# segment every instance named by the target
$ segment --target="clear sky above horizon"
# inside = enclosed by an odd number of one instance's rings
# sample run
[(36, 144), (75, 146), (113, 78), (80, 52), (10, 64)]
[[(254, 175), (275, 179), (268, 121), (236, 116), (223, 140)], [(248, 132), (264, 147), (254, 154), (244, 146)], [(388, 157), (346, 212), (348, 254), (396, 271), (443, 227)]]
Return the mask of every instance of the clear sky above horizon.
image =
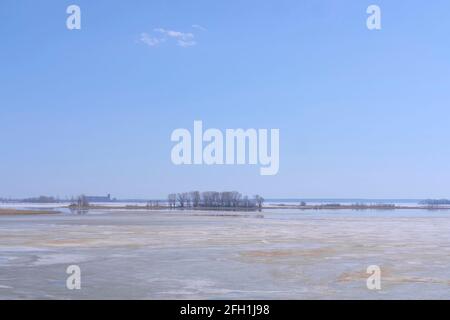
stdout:
[[(267, 198), (281, 197), (324, 198), (427, 198), (450, 197), (450, 125), (450, 2), (442, 0), (428, 1), (346, 1), (342, 0), (194, 1), (129, 1), (83, 0), (61, 1), (1, 0), (0, 5), (0, 147), (0, 197), (24, 197), (44, 194), (65, 197), (81, 194), (110, 194), (123, 198), (164, 198), (168, 193), (195, 190), (236, 190), (250, 195), (260, 194)], [(202, 120), (205, 128), (280, 128), (280, 168), (277, 176), (259, 176), (259, 166), (174, 166), (170, 160), (171, 132), (178, 127), (192, 130), (193, 120)], [(66, 7), (71, 4), (80, 5), (82, 14), (82, 29), (69, 31), (66, 27)], [(382, 31), (369, 31), (366, 26), (367, 8), (371, 4), (380, 5), (382, 14)]]

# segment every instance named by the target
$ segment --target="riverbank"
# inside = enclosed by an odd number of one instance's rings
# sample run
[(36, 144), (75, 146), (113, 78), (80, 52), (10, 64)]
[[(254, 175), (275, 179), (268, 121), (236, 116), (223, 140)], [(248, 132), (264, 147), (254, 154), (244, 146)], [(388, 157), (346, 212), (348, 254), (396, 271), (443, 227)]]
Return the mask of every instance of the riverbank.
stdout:
[(91, 205), (80, 208), (73, 206), (65, 207), (74, 210), (152, 210), (159, 211), (163, 210), (172, 211), (184, 211), (188, 210), (193, 211), (220, 211), (243, 212), (252, 212), (264, 210), (279, 209), (287, 209), (291, 210), (295, 209), (302, 210), (412, 210), (450, 210), (450, 206), (446, 205), (409, 205), (373, 204), (331, 204), (309, 205), (303, 205), (281, 204), (273, 205), (269, 204), (262, 207), (263, 208), (253, 207), (177, 207), (173, 208), (166, 206), (126, 205)]
[(25, 215), (41, 215), (56, 214), (61, 213), (60, 211), (52, 210), (32, 210), (26, 209), (28, 210), (9, 209), (0, 208), (0, 216), (6, 216)]
[(450, 206), (442, 206), (438, 205), (434, 206), (426, 205), (419, 205), (413, 206), (382, 204), (375, 204), (371, 205), (361, 204), (353, 204), (349, 205), (345, 204), (334, 204), (312, 205), (285, 205), (281, 204), (279, 205), (265, 206), (264, 209), (289, 209), (312, 210), (398, 210), (404, 210), (408, 209), (421, 210), (450, 210)]
[(338, 203), (306, 204), (302, 205), (289, 203), (267, 203), (260, 208), (256, 207), (171, 207), (165, 205), (151, 205), (135, 203), (133, 204), (116, 202), (114, 203), (94, 203), (84, 207), (80, 207), (66, 203), (37, 204), (9, 203), (5, 206), (0, 205), (0, 216), (5, 215), (33, 215), (56, 214), (66, 212), (85, 212), (90, 210), (101, 211), (120, 211), (141, 212), (152, 211), (181, 212), (185, 211), (202, 212), (208, 211), (213, 212), (247, 212), (247, 213), (271, 210), (284, 210), (289, 211), (294, 210), (302, 212), (313, 211), (321, 211), (334, 210), (338, 212), (347, 210), (354, 211), (389, 211), (396, 210), (403, 211), (410, 210), (433, 211), (450, 211), (450, 205), (391, 204), (375, 203), (371, 204), (365, 203)]

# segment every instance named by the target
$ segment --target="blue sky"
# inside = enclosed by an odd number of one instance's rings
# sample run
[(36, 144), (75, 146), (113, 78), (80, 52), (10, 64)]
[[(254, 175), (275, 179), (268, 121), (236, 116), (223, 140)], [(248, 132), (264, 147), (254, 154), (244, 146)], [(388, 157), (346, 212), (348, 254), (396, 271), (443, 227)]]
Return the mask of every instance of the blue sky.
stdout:
[[(1, 122), (0, 197), (18, 197), (45, 194), (63, 197), (81, 194), (111, 194), (118, 197), (162, 198), (168, 193), (192, 190), (237, 190), (251, 195), (258, 193), (266, 197), (336, 197), (401, 198), (450, 197), (449, 101), (450, 53), (450, 3), (446, 1), (346, 1), (342, 0), (304, 1), (105, 1), (50, 1), (2, 0), (0, 4), (0, 116)], [(260, 176), (258, 166), (174, 166), (170, 159), (170, 133), (177, 128), (192, 128), (194, 120), (202, 120), (205, 128), (280, 128), (280, 170), (276, 176)], [(186, 46), (181, 46), (176, 37), (165, 36), (166, 40), (153, 47), (141, 41), (143, 32), (151, 38), (164, 36), (157, 28), (193, 35)], [(382, 12), (382, 31), (369, 31), (366, 27), (366, 8), (371, 4), (380, 5)], [(71, 4), (80, 5), (82, 14), (82, 29), (70, 31), (66, 28), (66, 7)]]

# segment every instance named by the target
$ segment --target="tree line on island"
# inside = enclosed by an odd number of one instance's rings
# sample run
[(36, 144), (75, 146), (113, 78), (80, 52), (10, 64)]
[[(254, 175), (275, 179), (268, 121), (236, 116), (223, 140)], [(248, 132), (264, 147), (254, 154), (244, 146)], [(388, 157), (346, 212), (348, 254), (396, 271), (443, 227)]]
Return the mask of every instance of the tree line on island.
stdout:
[[(145, 206), (136, 204), (134, 205), (125, 205), (124, 209), (162, 209), (166, 208), (173, 209), (195, 209), (228, 210), (243, 210), (247, 211), (256, 210), (261, 210), (264, 202), (264, 198), (258, 195), (251, 198), (236, 191), (226, 191), (222, 192), (210, 191), (203, 192), (197, 191), (190, 191), (192, 192), (174, 193), (168, 195), (166, 205), (163, 200), (162, 203), (158, 200), (151, 201), (147, 201)], [(108, 206), (104, 204), (91, 204), (87, 196), (82, 195), (73, 200), (72, 198), (69, 208), (77, 210), (101, 208), (108, 208)], [(114, 206), (114, 208), (122, 208), (119, 206)]]
[(436, 205), (450, 205), (450, 200), (448, 199), (428, 199), (420, 201), (420, 204), (431, 206)]
[(173, 209), (176, 208), (200, 208), (223, 209), (257, 209), (261, 210), (264, 202), (264, 198), (256, 194), (252, 199), (236, 191), (227, 191), (223, 192), (209, 191), (204, 192), (194, 191), (190, 192), (178, 193), (169, 194), (167, 199), (169, 207)]

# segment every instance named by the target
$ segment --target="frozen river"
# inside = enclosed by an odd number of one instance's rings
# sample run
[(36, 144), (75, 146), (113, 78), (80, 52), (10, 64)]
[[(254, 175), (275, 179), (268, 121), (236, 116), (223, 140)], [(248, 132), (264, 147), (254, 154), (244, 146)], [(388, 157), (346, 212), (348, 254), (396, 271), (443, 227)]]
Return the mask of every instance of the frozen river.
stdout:
[[(239, 216), (212, 216), (205, 212), (92, 212), (84, 215), (0, 216), (0, 299), (38, 298), (43, 299), (104, 299), (113, 298), (136, 299), (372, 299), (424, 298), (450, 299), (450, 211), (405, 210), (389, 211), (316, 211), (270, 210), (262, 213), (263, 217), (255, 213)], [(77, 264), (81, 269), (81, 290), (67, 290), (66, 285), (66, 267)], [(381, 269), (381, 290), (369, 290), (366, 285), (368, 265), (378, 265)]]

